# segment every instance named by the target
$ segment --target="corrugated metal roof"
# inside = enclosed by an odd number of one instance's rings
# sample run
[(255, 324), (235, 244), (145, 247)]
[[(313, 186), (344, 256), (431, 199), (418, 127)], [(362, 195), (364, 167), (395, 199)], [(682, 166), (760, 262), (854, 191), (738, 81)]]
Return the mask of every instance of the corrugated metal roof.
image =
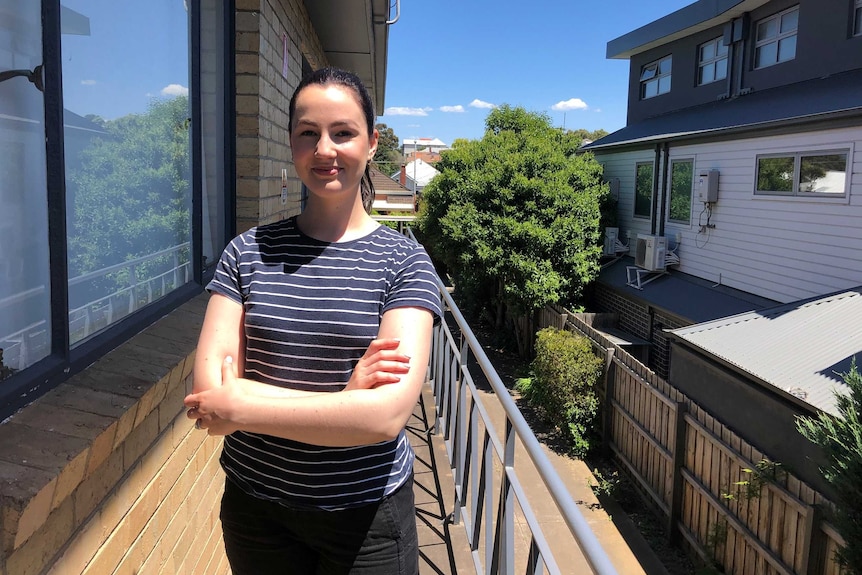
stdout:
[(862, 363), (862, 287), (825, 296), (741, 314), (672, 331), (675, 336), (748, 373), (789, 395), (829, 413), (837, 414), (834, 392), (847, 390), (840, 374), (849, 371), (851, 361), (855, 355)]

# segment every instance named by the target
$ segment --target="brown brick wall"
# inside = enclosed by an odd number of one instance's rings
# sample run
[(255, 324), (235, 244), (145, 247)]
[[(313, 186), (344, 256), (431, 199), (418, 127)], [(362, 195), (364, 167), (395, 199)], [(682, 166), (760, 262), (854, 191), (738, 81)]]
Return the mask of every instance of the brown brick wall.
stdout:
[[(270, 223), (298, 213), (300, 208), (301, 184), (295, 173), (289, 148), (288, 129), (288, 102), (300, 80), (302, 69), (302, 54), (316, 68), (325, 63), (322, 49), (308, 19), (303, 3), (299, 0), (237, 0), (236, 5), (236, 50), (237, 200), (237, 231), (241, 232), (259, 224)], [(287, 203), (281, 204), (282, 169), (287, 169)], [(287, 36), (288, 74), (283, 76), (283, 35)]]

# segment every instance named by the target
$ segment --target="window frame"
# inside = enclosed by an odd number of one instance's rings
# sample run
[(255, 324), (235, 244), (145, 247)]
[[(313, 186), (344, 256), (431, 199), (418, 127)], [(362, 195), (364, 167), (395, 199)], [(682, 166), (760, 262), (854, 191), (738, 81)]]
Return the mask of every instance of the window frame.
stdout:
[[(672, 54), (668, 54), (641, 67), (641, 72), (639, 78), (639, 94), (641, 100), (647, 100), (668, 93), (672, 90)], [(657, 86), (656, 93), (652, 95), (646, 95), (646, 86), (654, 81)], [(661, 85), (661, 79), (668, 78), (668, 87), (666, 91), (660, 91)], [(668, 70), (666, 74), (661, 74), (662, 64), (664, 61), (668, 61)], [(652, 74), (646, 78), (645, 76), (650, 68), (652, 68)]]
[[(192, 280), (76, 345), (71, 346), (69, 312), (69, 285), (67, 257), (65, 141), (62, 92), (61, 31), (60, 2), (47, 0), (41, 3), (44, 74), (44, 89), (46, 164), (45, 180), (48, 209), (48, 229), (42, 239), (48, 242), (49, 258), (50, 312), (48, 317), (51, 327), (48, 355), (0, 382), (0, 421), (89, 366), (160, 318), (201, 293), (216, 269), (212, 264), (204, 270), (202, 244), (201, 199), (203, 191), (201, 115), (201, 8), (198, 2), (189, 3), (190, 99), (191, 130), (189, 143), (192, 215)], [(226, 135), (222, 158), (226, 166), (232, 166), (235, 153), (235, 64), (232, 55), (234, 41), (231, 32), (234, 28), (233, 2), (229, 1), (223, 12), (225, 34), (222, 43), (224, 65), (220, 70), (227, 84), (221, 123)], [(224, 229), (221, 241), (224, 246), (235, 232), (235, 172), (231, 167), (225, 175), (225, 188), (221, 198), (224, 206)]]
[[(729, 47), (724, 44), (722, 35), (716, 38), (700, 44), (697, 48), (698, 54), (697, 85), (701, 86), (717, 82), (722, 80), (726, 80), (728, 74), (729, 54)], [(715, 55), (712, 59), (705, 60), (702, 58), (703, 48), (711, 44), (715, 45)], [(713, 64), (713, 79), (706, 81), (702, 81), (702, 72), (705, 66)], [(715, 74), (715, 65), (723, 59), (725, 62), (724, 76), (717, 78)], [(724, 53), (719, 55), (719, 47), (724, 47)]]
[[(753, 68), (757, 70), (794, 60), (796, 57), (796, 48), (794, 47), (793, 57), (783, 60), (779, 60), (779, 55), (778, 46), (781, 40), (792, 37), (797, 37), (799, 28), (799, 5), (797, 5), (759, 20), (754, 23), (753, 34), (754, 41), (753, 52)], [(773, 20), (777, 22), (777, 31), (775, 36), (765, 40), (757, 40), (757, 33), (761, 25)], [(767, 63), (758, 63), (758, 55), (760, 47), (775, 43), (776, 51), (775, 61)], [(782, 17), (795, 11), (797, 14), (797, 26), (790, 32), (782, 33), (780, 28)]]
[[(635, 171), (633, 203), (633, 218), (650, 220), (653, 212), (653, 202), (655, 191), (655, 185), (654, 181), (655, 177), (655, 164), (651, 161), (644, 162), (636, 162), (635, 167)], [(647, 166), (650, 168), (649, 183), (650, 187), (649, 194), (649, 205), (646, 214), (639, 214), (637, 209), (638, 205), (637, 199), (638, 197), (638, 176), (641, 166)]]
[[(778, 199), (798, 201), (810, 201), (848, 203), (850, 196), (849, 192), (852, 176), (852, 165), (854, 150), (852, 144), (843, 144), (824, 147), (817, 147), (773, 152), (756, 155), (754, 164), (753, 197), (760, 199)], [(805, 192), (799, 190), (801, 166), (803, 158), (840, 154), (845, 156), (845, 168), (844, 189), (842, 193)], [(786, 192), (758, 189), (758, 184), (760, 168), (760, 160), (771, 158), (793, 158), (793, 166), (791, 190)]]
[(862, 0), (856, 0), (851, 8), (851, 37), (858, 37), (862, 36)]
[[(668, 189), (667, 213), (665, 215), (666, 222), (670, 224), (674, 224), (682, 226), (691, 226), (692, 216), (693, 197), (695, 176), (695, 158), (693, 157), (686, 157), (670, 158), (669, 163), (670, 185)], [(673, 170), (675, 165), (686, 163), (691, 164), (691, 177), (688, 190), (689, 206), (687, 219), (683, 220), (671, 218), (671, 208), (674, 196), (673, 179)]]

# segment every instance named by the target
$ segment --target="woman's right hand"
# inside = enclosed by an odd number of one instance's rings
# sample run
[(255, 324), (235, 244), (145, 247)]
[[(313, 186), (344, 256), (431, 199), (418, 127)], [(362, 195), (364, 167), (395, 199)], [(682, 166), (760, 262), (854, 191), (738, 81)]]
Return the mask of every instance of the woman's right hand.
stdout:
[(401, 375), (408, 373), (410, 368), (410, 357), (398, 351), (400, 339), (376, 339), (372, 341), (365, 353), (355, 366), (345, 390), (370, 389), (383, 385), (401, 382)]

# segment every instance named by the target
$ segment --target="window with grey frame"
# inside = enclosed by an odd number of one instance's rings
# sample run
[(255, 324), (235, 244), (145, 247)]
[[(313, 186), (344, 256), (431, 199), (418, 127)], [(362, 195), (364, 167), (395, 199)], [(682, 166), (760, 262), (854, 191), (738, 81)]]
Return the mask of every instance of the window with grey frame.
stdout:
[(668, 220), (671, 222), (689, 224), (691, 217), (691, 205), (693, 182), (693, 167), (694, 163), (693, 159), (671, 160), (671, 176), (670, 199), (668, 209)]
[(799, 25), (799, 6), (794, 7), (758, 21), (755, 25), (755, 47), (754, 68), (762, 68), (794, 59), (796, 54), (798, 23)]
[(672, 70), (672, 56), (670, 55), (643, 66), (640, 77), (640, 95), (641, 99), (646, 99), (670, 92), (671, 88)]
[(652, 211), (653, 171), (653, 163), (638, 163), (636, 166), (636, 173), (634, 203), (634, 216), (642, 218), (650, 218)]
[(758, 156), (755, 193), (759, 195), (799, 196), (810, 197), (845, 197), (847, 193), (849, 149), (822, 151), (774, 154)]
[(855, 0), (854, 4), (853, 13), (853, 36), (862, 36), (862, 0)]
[(728, 54), (728, 47), (724, 44), (723, 37), (719, 37), (702, 44), (698, 47), (698, 85), (703, 85), (727, 78)]

